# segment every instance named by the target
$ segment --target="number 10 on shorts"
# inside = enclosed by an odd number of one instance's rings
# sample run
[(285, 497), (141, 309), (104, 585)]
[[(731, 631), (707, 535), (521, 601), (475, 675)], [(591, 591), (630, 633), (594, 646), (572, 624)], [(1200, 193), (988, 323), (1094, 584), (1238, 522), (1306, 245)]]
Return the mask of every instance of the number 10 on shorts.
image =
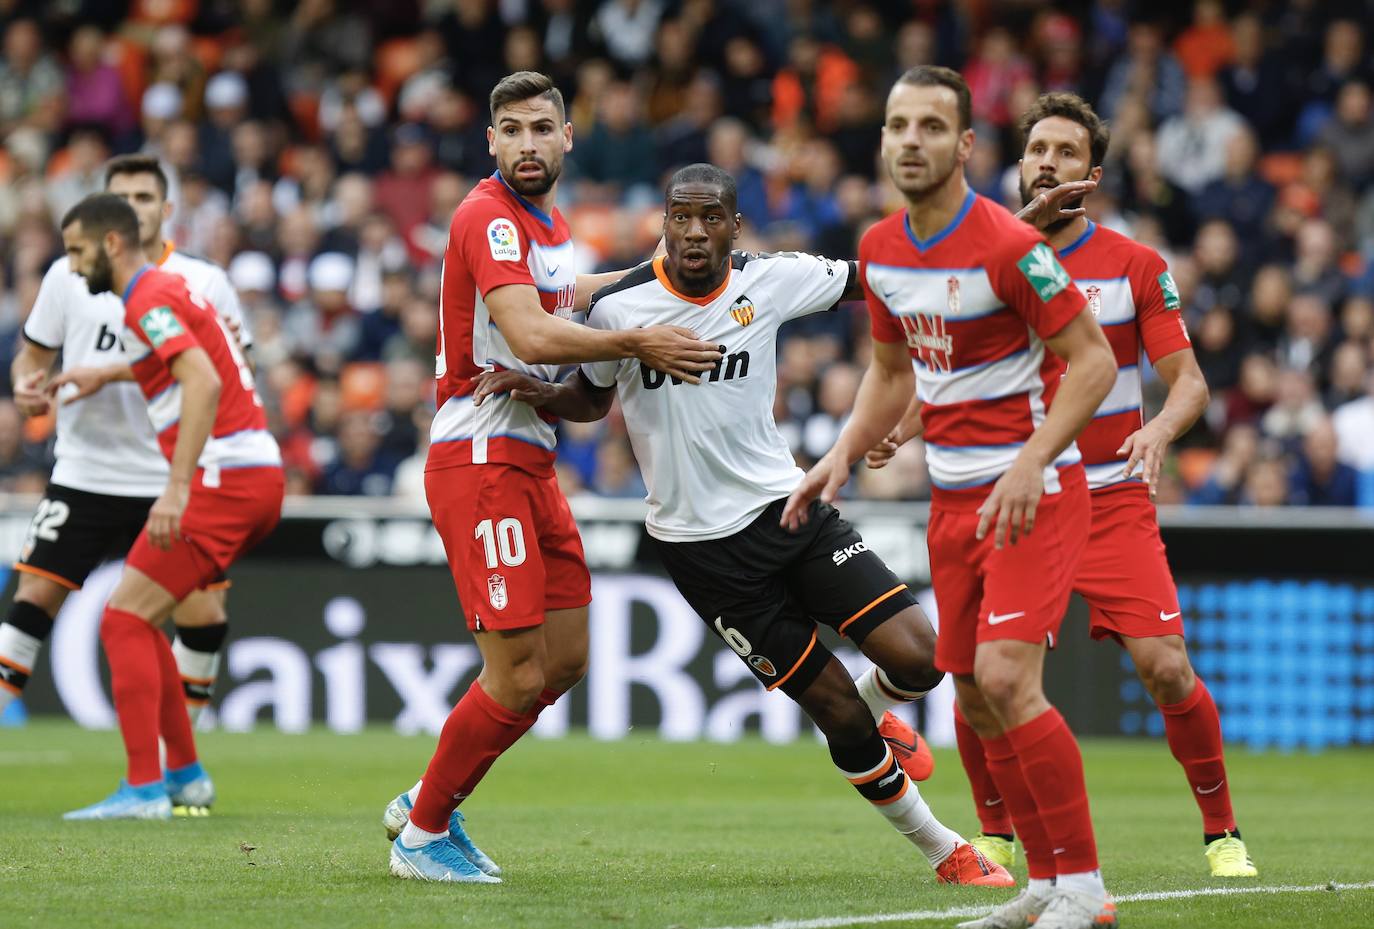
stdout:
[(523, 534), (523, 527), (517, 518), (507, 517), (494, 524), (492, 518), (485, 519), (478, 523), (474, 537), (483, 543), (487, 569), (494, 569), (501, 565), (513, 567), (523, 564), (526, 559), (526, 550)]

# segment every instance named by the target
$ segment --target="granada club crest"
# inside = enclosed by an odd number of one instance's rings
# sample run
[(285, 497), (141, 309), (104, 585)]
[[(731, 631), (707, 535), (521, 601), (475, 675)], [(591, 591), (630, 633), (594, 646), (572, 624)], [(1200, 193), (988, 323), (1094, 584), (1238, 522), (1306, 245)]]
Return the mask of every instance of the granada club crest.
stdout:
[(741, 327), (747, 327), (753, 320), (755, 316), (755, 309), (748, 295), (742, 295), (733, 302), (729, 309), (729, 313)]
[(492, 608), (498, 611), (504, 610), (509, 602), (505, 581), (502, 575), (494, 574), (488, 578), (488, 586), (489, 600)]
[(959, 279), (955, 276), (951, 275), (947, 280), (947, 301), (948, 313), (951, 315), (957, 315), (960, 310), (960, 284)]
[(1088, 287), (1085, 291), (1091, 311), (1095, 318), (1100, 316), (1102, 306), (1101, 295), (1101, 288), (1095, 285)]

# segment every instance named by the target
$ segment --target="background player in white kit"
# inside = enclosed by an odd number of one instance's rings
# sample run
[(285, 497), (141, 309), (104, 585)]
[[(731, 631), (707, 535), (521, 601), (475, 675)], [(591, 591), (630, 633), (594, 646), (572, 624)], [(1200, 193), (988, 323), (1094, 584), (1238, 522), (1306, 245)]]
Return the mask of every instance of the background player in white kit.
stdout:
[[(102, 561), (123, 556), (144, 525), (149, 508), (167, 483), (168, 465), (157, 444), (143, 397), (134, 383), (115, 383), (95, 395), (67, 404), (51, 404), (44, 388), (60, 351), (63, 370), (112, 364), (123, 360), (124, 309), (118, 297), (110, 292), (94, 296), (64, 256), (49, 268), (25, 327), (23, 346), (12, 367), (15, 403), (26, 416), (42, 415), (56, 405), (56, 461), (44, 499), (39, 504), (17, 568), (18, 587), (4, 623), (0, 623), (0, 710), (23, 692), (42, 643), (68, 593), (81, 587), (89, 573)], [(106, 167), (106, 189), (127, 201), (138, 216), (141, 246), (148, 260), (185, 280), (189, 290), (204, 296), (239, 333), (244, 348), (252, 345), (236, 293), (223, 270), (209, 262), (177, 251), (161, 234), (174, 205), (166, 199), (167, 178), (156, 158), (134, 155), (115, 158)], [(223, 582), (189, 596), (174, 612), (177, 636), (173, 647), (193, 720), (209, 698), (227, 630)]]

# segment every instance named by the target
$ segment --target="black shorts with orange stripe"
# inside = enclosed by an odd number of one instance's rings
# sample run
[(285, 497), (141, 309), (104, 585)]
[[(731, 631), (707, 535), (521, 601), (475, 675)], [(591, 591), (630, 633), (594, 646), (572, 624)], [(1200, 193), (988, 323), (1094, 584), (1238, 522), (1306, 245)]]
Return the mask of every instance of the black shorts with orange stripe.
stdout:
[(812, 683), (828, 663), (832, 653), (817, 639), (817, 624), (827, 625), (858, 645), (880, 624), (917, 602), (913, 593), (864, 542), (858, 532), (830, 505), (817, 501), (812, 503), (807, 523), (794, 533), (779, 524), (785, 500), (772, 502), (746, 529), (725, 538), (694, 542), (656, 542), (656, 548), (673, 583), (706, 624), (739, 656), (768, 690), (779, 689), (795, 698)]
[[(92, 571), (103, 562), (124, 558), (144, 527), (153, 498), (116, 496), (89, 492), (50, 483), (36, 510), (18, 560), (13, 566), (16, 570), (46, 578), (70, 590), (80, 589)], [(222, 576), (206, 589), (227, 589), (228, 580)]]

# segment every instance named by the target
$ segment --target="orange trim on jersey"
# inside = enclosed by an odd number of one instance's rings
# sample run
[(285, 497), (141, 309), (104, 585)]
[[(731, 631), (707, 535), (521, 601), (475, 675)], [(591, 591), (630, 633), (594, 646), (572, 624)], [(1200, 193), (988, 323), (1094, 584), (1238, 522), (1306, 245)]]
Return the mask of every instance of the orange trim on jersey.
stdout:
[(233, 586), (232, 580), (226, 578), (224, 580), (213, 582), (203, 587), (199, 588), (200, 591), (211, 592), (215, 592), (226, 591)]
[(910, 788), (911, 784), (909, 777), (904, 780), (902, 789), (894, 796), (887, 799), (876, 801), (869, 801), (876, 806), (885, 806), (902, 799)]
[(0, 687), (10, 692), (17, 697), (22, 697), (22, 690), (6, 681), (0, 681)]
[(720, 286), (707, 295), (700, 297), (696, 297), (684, 294), (677, 290), (671, 282), (664, 266), (665, 257), (660, 257), (653, 260), (653, 268), (655, 275), (664, 288), (675, 297), (699, 306), (706, 306), (721, 296), (729, 285), (732, 273), (732, 268), (727, 266), (727, 274)]
[(869, 783), (882, 777), (889, 774), (894, 764), (894, 758), (889, 746), (884, 761), (874, 770), (868, 774), (858, 777), (847, 777), (847, 780), (853, 785), (857, 786)]
[(886, 600), (903, 590), (907, 589), (907, 584), (901, 584), (875, 599), (840, 625), (837, 630), (842, 636), (847, 627)]
[(188, 697), (184, 700), (188, 705), (196, 707), (203, 707), (209, 704), (209, 699), (195, 699)]
[(798, 669), (809, 655), (816, 644), (817, 638), (816, 630), (813, 629), (811, 640), (803, 654), (786, 674), (779, 680), (771, 684), (766, 686), (766, 690), (771, 691), (783, 685)]
[(6, 658), (0, 655), (0, 664), (26, 675), (32, 675), (31, 669)]
[(54, 573), (22, 563), (16, 562), (12, 567), (16, 570), (27, 573), (50, 580), (69, 590), (74, 591), (81, 589), (80, 585), (73, 582)]
[(184, 675), (180, 676), (183, 682), (202, 686), (209, 686), (214, 684), (215, 680), (214, 678), (196, 678)]
[(156, 266), (160, 268), (171, 256), (175, 250), (175, 241), (168, 239), (163, 242), (164, 246), (164, 250), (156, 262)]

